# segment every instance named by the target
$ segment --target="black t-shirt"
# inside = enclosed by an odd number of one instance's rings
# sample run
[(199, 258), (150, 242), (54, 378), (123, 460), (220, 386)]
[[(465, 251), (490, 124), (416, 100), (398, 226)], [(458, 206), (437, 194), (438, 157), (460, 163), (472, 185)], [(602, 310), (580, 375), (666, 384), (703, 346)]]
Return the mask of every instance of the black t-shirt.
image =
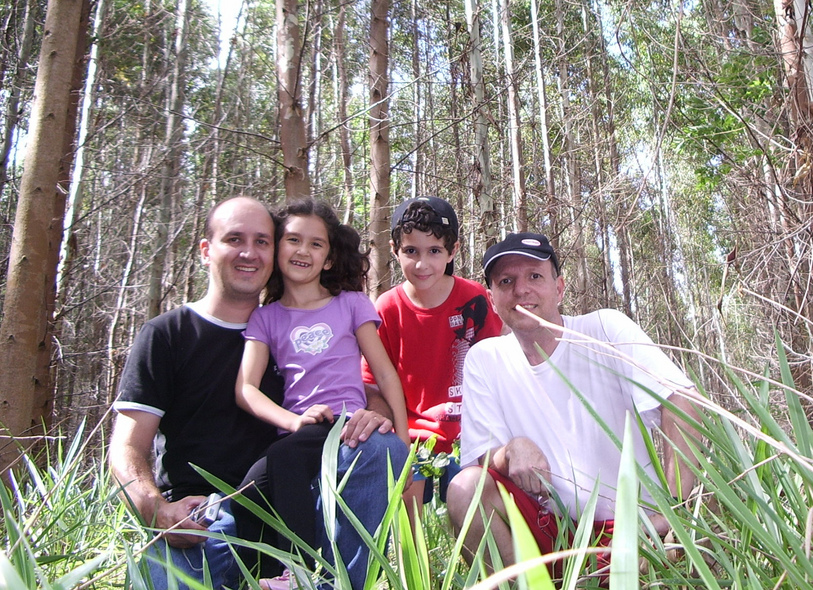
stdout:
[[(162, 416), (155, 442), (156, 466), (156, 484), (168, 499), (176, 500), (189, 495), (205, 495), (216, 490), (189, 465), (194, 464), (235, 487), (241, 482), (247, 470), (276, 437), (277, 429), (241, 410), (235, 403), (235, 385), (244, 347), (243, 324), (229, 324), (208, 316), (202, 316), (187, 305), (148, 321), (137, 336), (124, 368), (114, 410), (144, 410)], [(261, 391), (281, 405), (284, 384), (272, 357), (261, 384)]]

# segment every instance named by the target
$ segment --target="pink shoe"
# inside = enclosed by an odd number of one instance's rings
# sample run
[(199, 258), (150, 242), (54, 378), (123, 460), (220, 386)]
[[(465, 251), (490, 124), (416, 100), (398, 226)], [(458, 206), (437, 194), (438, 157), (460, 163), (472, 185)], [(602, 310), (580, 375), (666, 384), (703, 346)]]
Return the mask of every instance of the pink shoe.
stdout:
[(262, 579), (257, 582), (263, 590), (298, 590), (299, 587), (296, 583), (296, 579), (292, 572), (286, 567), (282, 574), (283, 575), (268, 579)]

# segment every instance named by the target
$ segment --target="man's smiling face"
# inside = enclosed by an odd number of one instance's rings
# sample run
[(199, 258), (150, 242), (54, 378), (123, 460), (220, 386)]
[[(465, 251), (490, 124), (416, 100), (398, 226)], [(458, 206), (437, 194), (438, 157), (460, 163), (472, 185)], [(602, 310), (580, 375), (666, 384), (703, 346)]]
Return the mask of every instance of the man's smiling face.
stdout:
[(274, 223), (269, 213), (260, 202), (247, 198), (236, 198), (224, 203), (215, 210), (211, 220), (211, 238), (205, 238), (201, 243), (201, 252), (203, 264), (210, 267), (210, 285), (216, 289), (221, 297), (232, 300), (243, 299), (257, 299), (266, 284), (274, 266)]

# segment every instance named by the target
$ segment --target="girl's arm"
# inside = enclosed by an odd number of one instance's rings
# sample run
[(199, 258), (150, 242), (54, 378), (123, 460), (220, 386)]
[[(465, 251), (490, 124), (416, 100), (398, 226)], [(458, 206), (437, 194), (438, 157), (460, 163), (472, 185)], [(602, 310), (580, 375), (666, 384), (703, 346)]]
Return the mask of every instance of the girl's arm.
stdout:
[(404, 395), (400, 379), (388, 355), (378, 334), (375, 324), (371, 321), (363, 323), (356, 331), (356, 335), (361, 351), (368, 363), (378, 386), (381, 392), (392, 411), (395, 430), (399, 437), (409, 446), (410, 444)]
[(270, 356), (269, 348), (265, 343), (255, 340), (247, 339), (245, 345), (242, 360), (235, 388), (235, 394), (236, 402), (239, 407), (266, 422), (288, 431), (295, 432), (304, 424), (318, 422), (325, 420), (332, 421), (332, 413), (327, 406), (314, 406), (302, 415), (291, 412), (278, 405), (260, 391), (259, 386), (267, 368)]

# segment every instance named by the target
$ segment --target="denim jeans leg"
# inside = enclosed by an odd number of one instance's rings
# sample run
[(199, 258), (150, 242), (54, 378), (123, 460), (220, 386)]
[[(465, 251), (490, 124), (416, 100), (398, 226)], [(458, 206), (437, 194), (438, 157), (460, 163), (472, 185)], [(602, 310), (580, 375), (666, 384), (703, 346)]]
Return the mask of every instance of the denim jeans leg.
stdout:
[[(408, 454), (408, 449), (394, 433), (383, 434), (375, 432), (370, 438), (353, 449), (343, 444), (340, 448), (337, 481), (341, 479), (358, 455), (359, 458), (341, 495), (353, 514), (360, 520), (366, 530), (372, 535), (381, 522), (388, 505), (387, 474), (388, 459), (396, 477), (400, 474)], [(337, 546), (348, 572), (353, 590), (361, 590), (365, 584), (369, 549), (344, 513), (337, 507)], [(323, 554), (332, 562), (333, 558), (332, 549), (327, 541), (323, 526), (319, 527)], [(320, 504), (317, 510), (317, 516), (321, 525), (323, 516)]]
[[(169, 556), (174, 567), (192, 578), (203, 582), (204, 556), (212, 581), (212, 588), (219, 589), (225, 587), (236, 588), (240, 580), (240, 572), (227, 541), (215, 538), (209, 538), (205, 542), (188, 549), (181, 549), (166, 545), (166, 540), (160, 539), (148, 549), (144, 560), (149, 577), (155, 590), (165, 590), (168, 586), (168, 574), (163, 564), (167, 559), (167, 547), (169, 550)], [(235, 523), (231, 511), (230, 500), (224, 500), (221, 504), (220, 518), (209, 526), (209, 531), (228, 535), (232, 537), (236, 535)], [(179, 590), (187, 590), (189, 586), (179, 581), (178, 586)]]

